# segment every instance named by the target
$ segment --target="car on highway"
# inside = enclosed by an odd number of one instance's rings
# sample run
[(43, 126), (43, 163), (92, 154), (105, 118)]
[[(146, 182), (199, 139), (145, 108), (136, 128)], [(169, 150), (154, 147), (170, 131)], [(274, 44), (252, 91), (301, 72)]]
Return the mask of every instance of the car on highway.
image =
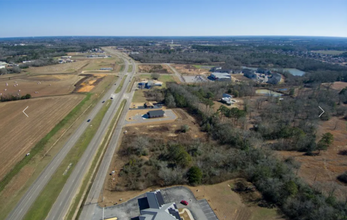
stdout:
[(102, 103), (105, 103), (105, 101), (102, 101)]
[(91, 120), (92, 119), (88, 119), (87, 122), (90, 122)]
[(188, 204), (188, 202), (184, 200), (183, 199), (180, 203), (187, 206)]
[(113, 99), (113, 97), (110, 97), (110, 99)]

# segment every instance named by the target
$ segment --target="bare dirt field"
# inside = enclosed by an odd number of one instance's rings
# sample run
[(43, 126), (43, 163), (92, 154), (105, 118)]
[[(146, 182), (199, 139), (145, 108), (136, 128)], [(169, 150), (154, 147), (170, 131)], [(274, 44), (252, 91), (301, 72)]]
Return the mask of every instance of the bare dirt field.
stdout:
[(29, 67), (29, 68), (24, 71), (33, 74), (51, 74), (70, 73), (78, 73), (82, 68), (86, 66), (89, 62), (88, 60), (82, 60), (80, 61), (73, 62), (71, 63), (57, 64), (48, 66), (38, 67)]
[(347, 82), (342, 82), (336, 81), (338, 82), (334, 82), (332, 85), (329, 83), (322, 83), (322, 85), (327, 87), (331, 85), (331, 88), (335, 90), (340, 91), (345, 88), (347, 87)]
[(83, 76), (86, 77), (82, 79), (76, 83), (76, 87), (75, 91), (78, 92), (89, 92), (93, 89), (94, 89), (97, 84), (103, 80), (106, 75), (107, 74), (82, 74), (79, 76)]
[(252, 81), (252, 80), (246, 77), (242, 74), (232, 74), (233, 81), (234, 79), (236, 82), (239, 81), (243, 81), (247, 82)]
[(9, 80), (8, 78), (0, 78), (0, 94), (4, 96), (9, 95), (13, 95), (17, 96), (19, 94), (20, 96), (28, 94), (31, 94), (32, 97), (38, 97), (56, 95), (62, 95), (71, 93), (75, 89), (75, 85), (79, 80), (83, 78), (82, 76), (72, 75), (39, 75), (35, 76), (31, 76), (27, 77), (22, 75), (22, 78), (17, 78)]
[[(0, 103), (0, 118), (1, 122), (0, 133), (1, 133), (0, 140), (1, 145), (0, 148), (0, 179), (11, 169), (13, 165), (17, 163), (20, 159), (24, 157), (27, 152), (41, 139), (85, 97), (81, 95), (69, 95), (67, 96), (62, 96), (24, 100)], [(26, 106), (29, 106), (26, 112), (29, 117), (26, 117), (22, 112)]]
[(293, 157), (302, 164), (299, 170), (298, 175), (304, 179), (309, 184), (318, 188), (324, 192), (329, 193), (331, 189), (335, 189), (335, 195), (341, 199), (345, 199), (347, 195), (347, 186), (339, 182), (336, 177), (347, 170), (347, 156), (341, 155), (338, 153), (342, 150), (347, 150), (347, 124), (345, 120), (334, 117), (328, 121), (321, 123), (318, 129), (317, 137), (320, 138), (323, 133), (329, 132), (334, 135), (334, 140), (333, 144), (327, 151), (323, 151), (317, 156), (306, 156), (299, 152), (278, 152), (278, 154), (286, 158), (289, 157)]
[(231, 99), (235, 101), (234, 104), (233, 104), (229, 106), (218, 101), (213, 101), (214, 105), (213, 104), (213, 108), (216, 112), (220, 107), (222, 105), (223, 105), (228, 108), (237, 108), (242, 110), (244, 106), (243, 105), (243, 99), (235, 98), (233, 98)]
[(166, 65), (138, 65), (139, 74), (140, 73), (162, 73), (171, 74), (173, 73), (171, 69)]
[(171, 65), (180, 73), (182, 74), (195, 75), (204, 75), (209, 73), (209, 71), (208, 69), (204, 69), (198, 68), (193, 65), (187, 64), (175, 64)]

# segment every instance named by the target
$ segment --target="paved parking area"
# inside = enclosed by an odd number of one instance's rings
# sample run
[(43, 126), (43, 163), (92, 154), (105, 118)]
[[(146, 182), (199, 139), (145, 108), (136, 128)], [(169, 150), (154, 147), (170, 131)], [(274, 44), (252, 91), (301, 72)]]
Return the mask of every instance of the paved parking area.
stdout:
[(205, 214), (208, 220), (218, 220), (218, 219), (214, 212), (206, 200), (207, 199), (201, 199), (203, 200), (199, 200), (198, 203), (199, 203), (201, 208)]
[[(139, 114), (132, 116), (132, 120), (131, 121), (125, 120), (125, 125), (137, 124), (144, 123), (158, 122), (162, 122), (169, 121), (177, 119), (177, 117), (175, 113), (171, 110), (164, 110), (165, 114), (163, 118), (153, 118), (151, 119), (143, 117), (143, 115)], [(130, 109), (129, 111), (131, 111)]]
[(197, 83), (205, 82), (208, 80), (203, 76), (197, 75), (195, 76), (185, 75), (181, 76), (183, 77), (186, 83)]
[[(189, 209), (195, 220), (218, 220), (216, 216), (215, 218), (206, 217), (206, 211), (211, 217), (213, 212), (206, 200), (201, 200), (207, 203), (207, 207), (203, 202), (203, 209), (200, 203), (195, 197), (191, 190), (185, 187), (181, 186), (172, 187), (163, 189), (161, 191), (165, 203), (175, 202), (178, 208), (185, 208)], [(144, 193), (124, 203), (117, 205), (104, 208), (104, 214), (105, 218), (118, 217), (118, 220), (131, 220), (140, 215), (138, 203), (138, 199), (146, 197)], [(92, 217), (91, 215), (91, 219), (96, 220), (102, 220), (102, 208), (97, 205), (96, 211)], [(189, 204), (186, 206), (180, 203), (181, 199), (187, 201)]]

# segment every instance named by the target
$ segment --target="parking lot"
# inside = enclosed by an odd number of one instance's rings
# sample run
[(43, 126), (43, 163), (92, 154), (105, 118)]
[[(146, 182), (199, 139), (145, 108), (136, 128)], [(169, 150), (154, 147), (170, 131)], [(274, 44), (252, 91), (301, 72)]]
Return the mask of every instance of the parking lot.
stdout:
[(218, 220), (218, 219), (216, 215), (206, 200), (207, 199), (201, 199), (203, 200), (199, 200), (198, 202), (201, 208), (205, 214), (208, 220)]
[[(189, 209), (195, 220), (218, 220), (214, 213), (210, 207), (205, 199), (198, 201), (195, 197), (191, 190), (185, 187), (181, 186), (172, 187), (163, 189), (161, 191), (165, 203), (175, 202), (178, 208), (185, 208)], [(116, 217), (120, 220), (127, 220), (136, 219), (140, 214), (138, 203), (138, 199), (146, 197), (144, 193), (124, 203), (117, 205), (104, 208), (104, 217), (107, 218)], [(94, 220), (101, 220), (103, 211), (101, 207), (98, 206), (92, 218)], [(187, 201), (189, 204), (186, 206), (180, 203), (181, 199)]]

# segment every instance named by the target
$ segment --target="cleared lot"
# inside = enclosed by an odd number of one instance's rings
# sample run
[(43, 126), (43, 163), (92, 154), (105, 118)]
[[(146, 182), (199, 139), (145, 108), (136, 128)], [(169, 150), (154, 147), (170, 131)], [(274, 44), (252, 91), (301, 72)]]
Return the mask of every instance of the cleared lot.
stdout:
[[(42, 138), (67, 114), (85, 97), (81, 95), (71, 95), (67, 96), (53, 97), (8, 102), (0, 103), (0, 118), (1, 122), (0, 133), (2, 134), (0, 137), (0, 143), (3, 143), (0, 147), (0, 179), (20, 160), (24, 157), (27, 152)], [(29, 117), (26, 117), (21, 111), (28, 106), (29, 106), (26, 112)]]

